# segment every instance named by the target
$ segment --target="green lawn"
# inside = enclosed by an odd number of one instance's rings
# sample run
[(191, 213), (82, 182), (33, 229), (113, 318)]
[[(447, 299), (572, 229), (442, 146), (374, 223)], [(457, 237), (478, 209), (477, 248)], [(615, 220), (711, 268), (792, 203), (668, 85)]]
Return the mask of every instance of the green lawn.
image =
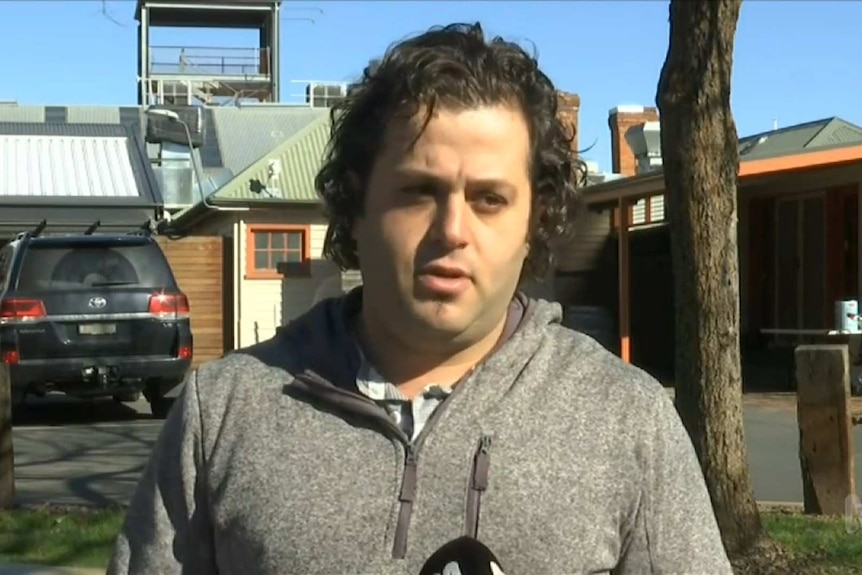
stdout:
[(124, 509), (105, 509), (33, 508), (0, 512), (0, 563), (27, 563), (83, 567), (104, 568), (109, 560), (114, 541), (123, 521)]
[(862, 530), (857, 530), (853, 533), (849, 533), (843, 518), (815, 517), (800, 514), (776, 513), (763, 513), (762, 518), (764, 526), (772, 539), (781, 545), (790, 555), (802, 558), (802, 563), (808, 565), (811, 573), (833, 573), (845, 575), (862, 575)]
[[(0, 563), (28, 563), (103, 568), (107, 565), (116, 535), (122, 523), (124, 513), (121, 509), (29, 508), (0, 513)], [(847, 532), (844, 522), (839, 518), (819, 518), (790, 513), (762, 512), (764, 527), (774, 542), (779, 544), (762, 553), (755, 565), (738, 572), (746, 574), (788, 573), (787, 568), (795, 575), (834, 573), (844, 575), (862, 575), (862, 530), (852, 534)]]

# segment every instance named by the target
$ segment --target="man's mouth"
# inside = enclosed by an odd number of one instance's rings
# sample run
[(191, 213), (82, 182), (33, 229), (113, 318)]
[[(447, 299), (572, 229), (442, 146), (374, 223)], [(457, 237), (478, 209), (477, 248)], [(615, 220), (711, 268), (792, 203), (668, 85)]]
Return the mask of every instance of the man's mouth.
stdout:
[(417, 278), (420, 285), (425, 289), (439, 296), (448, 297), (453, 297), (458, 295), (465, 291), (470, 285), (471, 281), (471, 275), (468, 270), (459, 266), (440, 264), (431, 264), (424, 267), (420, 270)]
[(420, 272), (421, 275), (429, 275), (444, 278), (453, 278), (451, 279), (462, 278), (469, 279), (470, 275), (467, 270), (458, 266), (439, 264), (431, 264), (422, 268)]

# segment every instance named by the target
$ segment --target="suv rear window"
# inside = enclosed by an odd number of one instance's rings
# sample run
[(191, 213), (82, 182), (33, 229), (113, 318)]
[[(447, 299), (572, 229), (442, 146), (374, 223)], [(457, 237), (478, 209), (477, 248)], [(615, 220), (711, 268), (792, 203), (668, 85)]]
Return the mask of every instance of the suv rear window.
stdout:
[(105, 244), (66, 246), (30, 244), (24, 255), (16, 289), (23, 291), (59, 290), (119, 286), (173, 289), (175, 283), (169, 267), (160, 249), (154, 243), (117, 245)]

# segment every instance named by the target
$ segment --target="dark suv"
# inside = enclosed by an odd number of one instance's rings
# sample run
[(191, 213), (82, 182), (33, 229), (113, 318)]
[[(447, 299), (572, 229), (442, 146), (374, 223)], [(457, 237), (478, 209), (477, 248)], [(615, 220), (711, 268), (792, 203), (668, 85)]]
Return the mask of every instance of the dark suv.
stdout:
[(14, 405), (22, 403), (28, 393), (41, 395), (54, 390), (81, 398), (112, 397), (118, 401), (136, 401), (143, 392), (155, 417), (164, 417), (170, 406), (168, 391), (181, 384), (191, 364), (193, 345), (187, 297), (180, 291), (165, 256), (156, 241), (146, 232), (123, 234), (97, 234), (88, 232), (80, 235), (40, 236), (38, 232), (19, 234), (15, 240), (0, 249), (0, 386), (10, 379)]

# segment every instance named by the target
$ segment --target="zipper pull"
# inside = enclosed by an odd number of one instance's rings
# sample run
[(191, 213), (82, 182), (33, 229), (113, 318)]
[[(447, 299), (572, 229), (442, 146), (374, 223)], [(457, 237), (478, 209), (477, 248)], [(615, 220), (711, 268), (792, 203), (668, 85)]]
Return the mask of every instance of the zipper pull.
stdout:
[(409, 445), (406, 450), (405, 459), (405, 465), (399, 497), (399, 501), (404, 502), (412, 502), (415, 496), (417, 475), (417, 457), (415, 448)]
[(405, 463), (407, 466), (411, 466), (415, 467), (417, 463), (418, 457), (417, 458), (416, 448), (412, 444), (406, 446)]
[(475, 456), (471, 480), (472, 488), (481, 491), (487, 490), (490, 462), (490, 451), (492, 440), (491, 435), (483, 435), (480, 441), (480, 444)]

